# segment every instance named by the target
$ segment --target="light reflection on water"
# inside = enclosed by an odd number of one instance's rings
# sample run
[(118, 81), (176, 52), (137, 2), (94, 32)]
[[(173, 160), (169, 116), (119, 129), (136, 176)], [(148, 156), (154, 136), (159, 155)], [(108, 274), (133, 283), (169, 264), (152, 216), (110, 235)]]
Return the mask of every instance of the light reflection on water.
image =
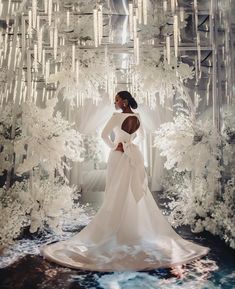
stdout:
[(186, 289), (201, 289), (208, 288), (212, 289), (214, 288), (219, 288), (212, 283), (209, 279), (210, 275), (218, 268), (215, 262), (207, 259), (194, 262), (189, 266), (184, 269), (184, 276), (181, 280), (174, 277), (170, 277), (164, 276), (164, 270), (162, 274), (160, 270), (148, 272), (134, 272), (130, 273), (126, 272), (122, 273), (115, 273), (107, 275), (102, 276), (97, 280), (101, 288), (108, 289), (131, 289), (135, 288), (156, 289), (160, 288), (169, 289), (185, 288)]
[[(65, 270), (66, 277), (60, 280), (61, 273), (63, 268), (50, 263), (50, 270), (54, 272), (57, 276), (57, 281), (64, 286), (63, 289), (94, 289), (96, 288), (103, 289), (176, 289), (180, 288), (185, 289), (235, 289), (235, 255), (233, 250), (225, 245), (224, 242), (215, 237), (210, 235), (206, 237), (194, 235), (190, 232), (184, 229), (180, 234), (188, 239), (194, 240), (203, 245), (209, 246), (211, 250), (208, 255), (201, 259), (193, 262), (184, 267), (184, 275), (182, 279), (178, 279), (170, 274), (170, 270), (166, 269), (159, 269), (146, 272), (126, 272), (104, 273), (99, 273), (71, 270)], [(38, 248), (41, 244), (69, 238), (71, 236), (78, 231), (79, 226), (85, 226), (90, 220), (90, 214), (84, 214), (83, 223), (78, 224), (76, 219), (73, 224), (70, 222), (62, 236), (49, 235), (37, 236), (31, 239), (25, 239), (19, 240), (4, 253), (0, 258), (0, 269), (9, 266), (22, 257), (31, 254), (38, 255)], [(50, 279), (51, 284), (50, 288), (54, 288), (53, 279)], [(45, 289), (39, 286), (38, 289)]]

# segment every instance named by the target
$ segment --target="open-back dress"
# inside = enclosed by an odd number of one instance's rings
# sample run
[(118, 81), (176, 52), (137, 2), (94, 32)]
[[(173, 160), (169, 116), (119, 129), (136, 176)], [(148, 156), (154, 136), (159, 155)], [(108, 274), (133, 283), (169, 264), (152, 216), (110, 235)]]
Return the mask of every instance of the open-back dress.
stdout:
[[(67, 240), (45, 245), (40, 248), (41, 255), (52, 261), (68, 267), (96, 271), (114, 271), (147, 270), (163, 267), (164, 268), (186, 263), (208, 254), (209, 248), (194, 243), (184, 239), (176, 233), (158, 207), (148, 187), (148, 181), (145, 169), (143, 156), (139, 148), (139, 142), (144, 136), (144, 131), (139, 113), (119, 113), (115, 112), (106, 124), (101, 134), (104, 141), (111, 149), (109, 155), (107, 164), (105, 194), (103, 204), (88, 225), (72, 237)], [(124, 152), (114, 150), (121, 141)], [(113, 131), (115, 137), (113, 142), (109, 135)]]

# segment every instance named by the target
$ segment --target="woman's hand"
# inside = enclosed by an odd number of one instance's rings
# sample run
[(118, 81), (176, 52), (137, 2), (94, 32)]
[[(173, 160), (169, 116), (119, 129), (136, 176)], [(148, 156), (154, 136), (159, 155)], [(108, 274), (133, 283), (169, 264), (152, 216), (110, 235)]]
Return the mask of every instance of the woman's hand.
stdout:
[(118, 143), (118, 145), (115, 150), (118, 151), (124, 152), (123, 148), (123, 144), (122, 143)]

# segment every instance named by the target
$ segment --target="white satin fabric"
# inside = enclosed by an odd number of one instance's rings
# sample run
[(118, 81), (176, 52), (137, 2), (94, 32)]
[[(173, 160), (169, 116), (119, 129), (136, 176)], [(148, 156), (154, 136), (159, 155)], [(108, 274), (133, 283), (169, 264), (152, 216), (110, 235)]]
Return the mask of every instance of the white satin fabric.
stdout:
[[(168, 267), (189, 262), (202, 256), (208, 253), (209, 248), (198, 245), (190, 241), (184, 239), (174, 231), (166, 219), (161, 213), (148, 187), (147, 176), (144, 165), (143, 157), (139, 149), (138, 144), (134, 143), (144, 137), (144, 133), (141, 120), (138, 113), (134, 114), (140, 119), (140, 126), (136, 133), (129, 134), (120, 128), (124, 120), (129, 114), (123, 113), (114, 113), (104, 128), (101, 135), (106, 144), (111, 148), (107, 165), (105, 194), (103, 204), (91, 222), (83, 229), (71, 238), (67, 240), (43, 246), (40, 249), (41, 254), (46, 258), (67, 267), (98, 271), (114, 271), (147, 270), (163, 267)], [(124, 152), (114, 151), (119, 142), (123, 143)], [(111, 141), (109, 135), (112, 130), (115, 134), (115, 140)]]

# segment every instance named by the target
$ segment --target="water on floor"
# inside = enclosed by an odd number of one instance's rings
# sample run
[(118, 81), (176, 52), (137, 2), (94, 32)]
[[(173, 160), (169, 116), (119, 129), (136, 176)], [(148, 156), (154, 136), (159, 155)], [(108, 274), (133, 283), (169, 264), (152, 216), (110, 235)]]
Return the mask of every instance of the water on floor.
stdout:
[(189, 264), (184, 268), (183, 277), (179, 280), (171, 273), (169, 269), (159, 269), (150, 271), (134, 272), (97, 273), (71, 269), (55, 264), (44, 259), (39, 254), (38, 247), (42, 244), (48, 243), (59, 240), (67, 239), (82, 228), (86, 223), (90, 221), (90, 216), (85, 215), (80, 217), (80, 224), (70, 222), (69, 226), (65, 227), (65, 231), (63, 235), (59, 237), (52, 234), (34, 235), (25, 233), (15, 244), (1, 254), (0, 261), (0, 289), (7, 289), (93, 289), (97, 288), (104, 289), (175, 289), (180, 288), (191, 289), (212, 289), (216, 288), (227, 289), (235, 289), (235, 250), (232, 249), (225, 245), (223, 241), (209, 233), (197, 234), (192, 234), (188, 227), (182, 227), (176, 231), (183, 237), (211, 248), (209, 254), (201, 259), (193, 262)]

